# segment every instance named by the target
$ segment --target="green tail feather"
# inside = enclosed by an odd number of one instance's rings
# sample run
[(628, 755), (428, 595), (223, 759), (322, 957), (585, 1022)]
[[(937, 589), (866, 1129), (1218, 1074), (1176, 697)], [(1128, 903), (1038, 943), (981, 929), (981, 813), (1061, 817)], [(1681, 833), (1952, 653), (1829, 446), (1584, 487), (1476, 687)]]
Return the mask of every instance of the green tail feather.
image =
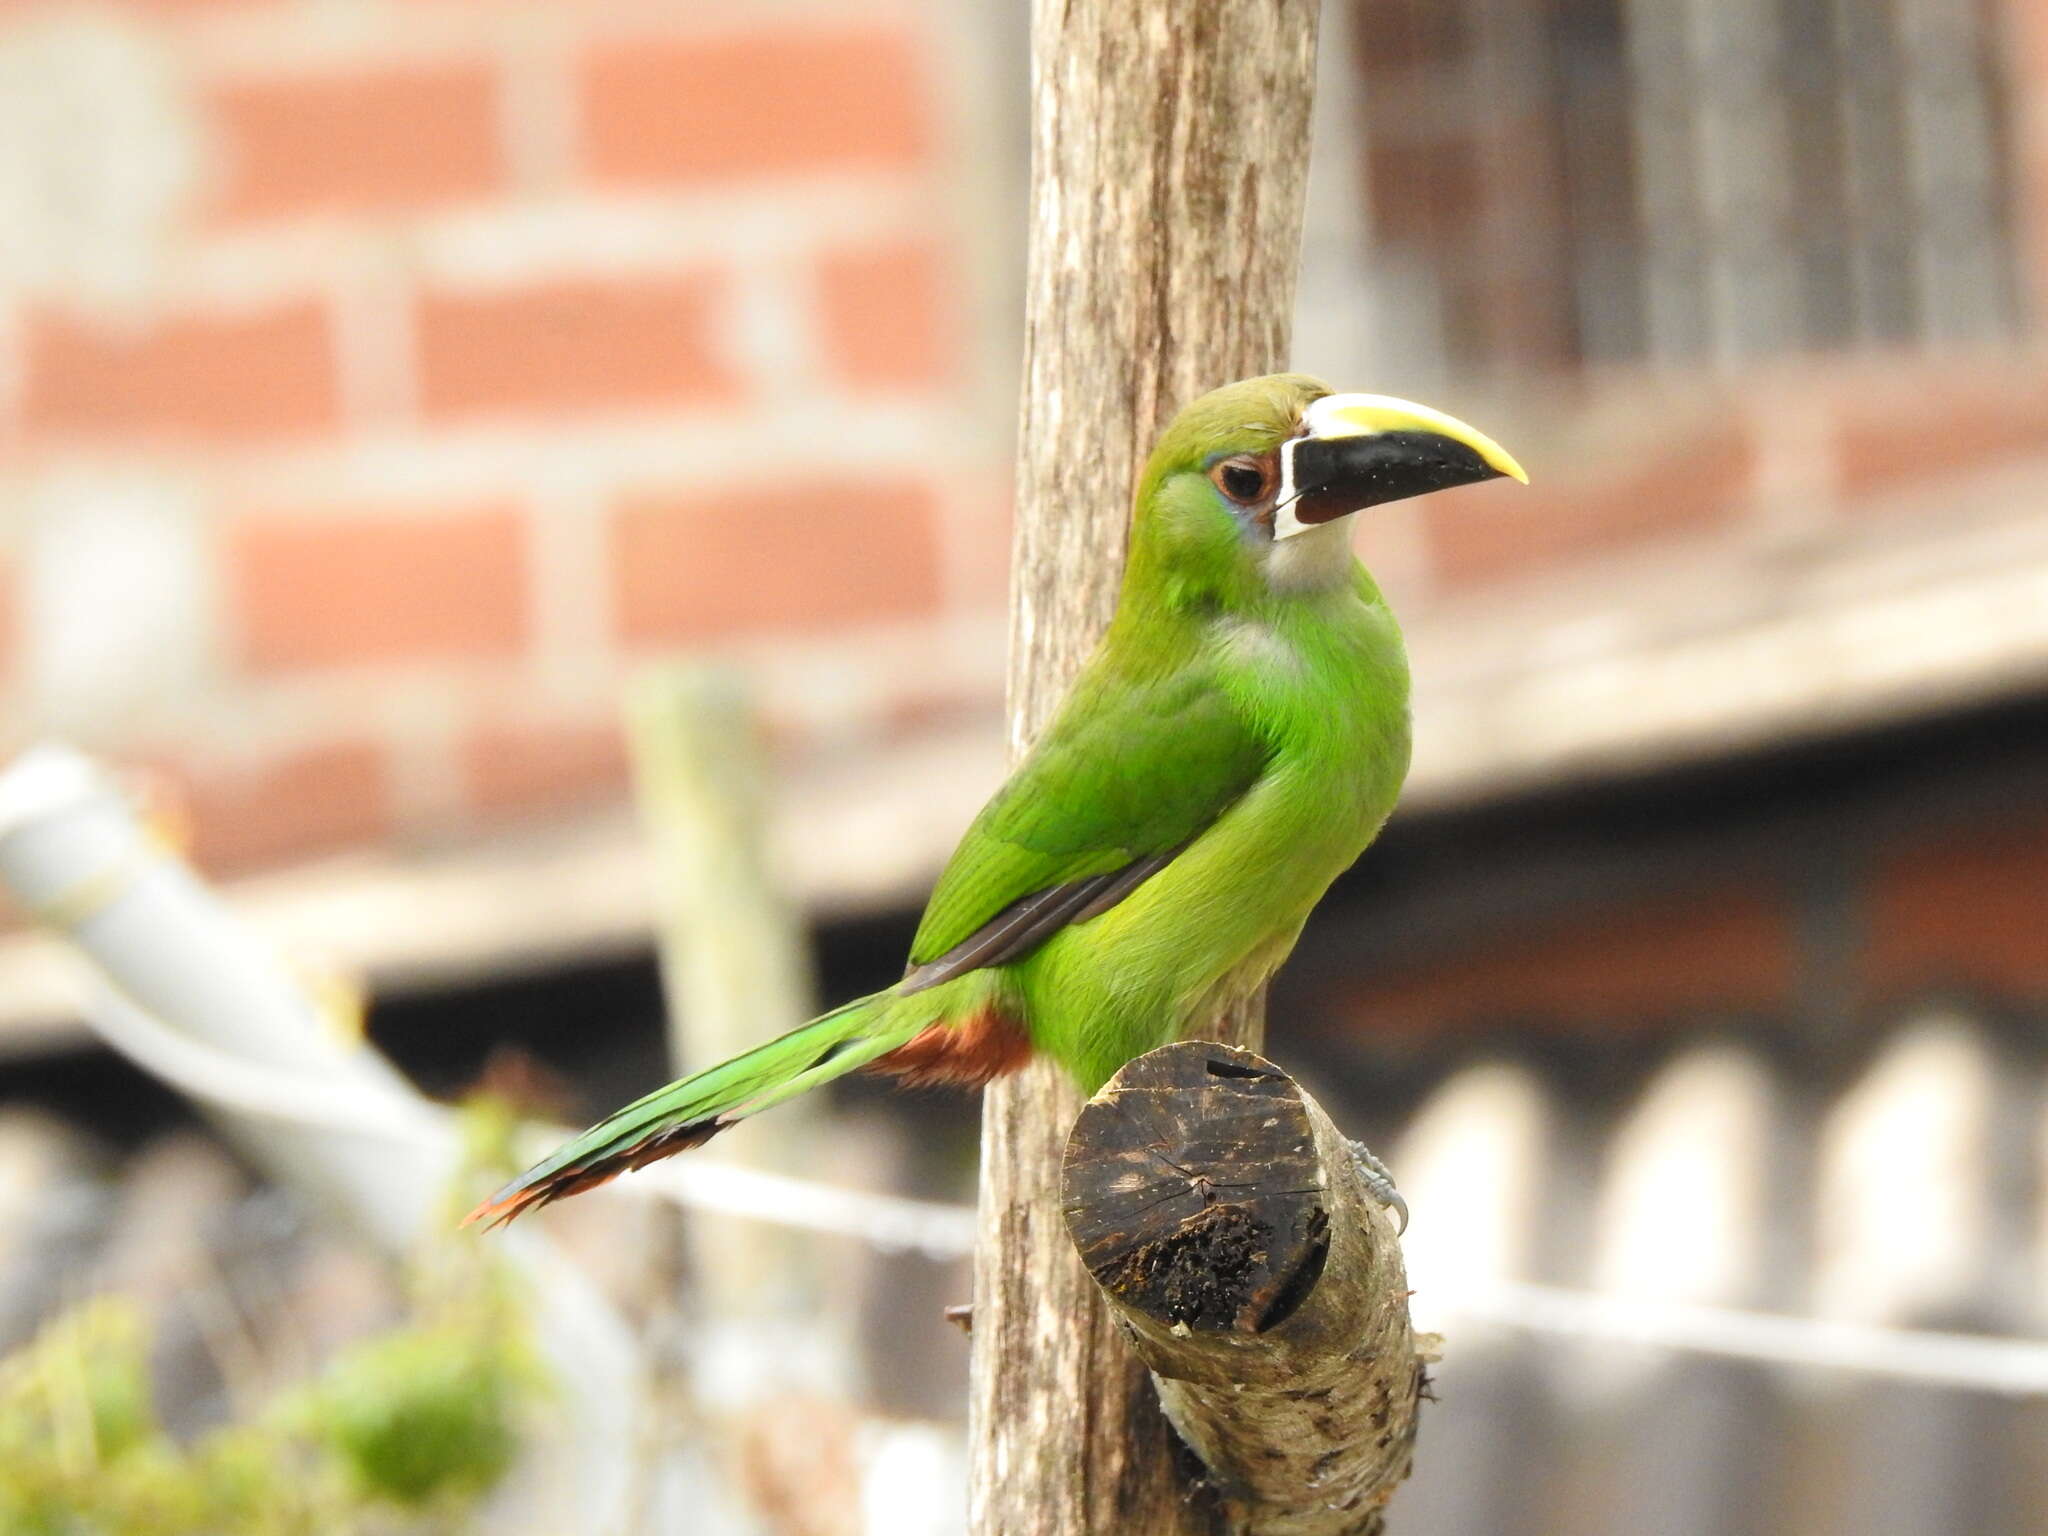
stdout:
[(623, 1108), (575, 1138), (479, 1206), (464, 1221), (497, 1225), (531, 1209), (592, 1187), (621, 1173), (701, 1143), (740, 1119), (855, 1070), (907, 1042), (929, 1019), (920, 1011), (909, 1020), (891, 1024), (888, 1006), (895, 994), (886, 991), (854, 1001), (743, 1054), (672, 1083)]

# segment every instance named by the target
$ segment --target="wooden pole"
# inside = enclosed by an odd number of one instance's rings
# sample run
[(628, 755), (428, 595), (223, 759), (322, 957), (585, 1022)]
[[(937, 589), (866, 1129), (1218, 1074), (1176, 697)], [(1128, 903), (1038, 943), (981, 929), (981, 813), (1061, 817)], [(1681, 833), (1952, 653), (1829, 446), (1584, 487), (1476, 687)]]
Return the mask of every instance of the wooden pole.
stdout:
[[(799, 1024), (813, 1012), (811, 977), (801, 926), (773, 879), (767, 856), (767, 771), (758, 722), (743, 679), (729, 667), (685, 660), (651, 667), (633, 678), (624, 703), (636, 798), (655, 868), (659, 951), (673, 1065), (678, 1074), (736, 1055)], [(648, 1329), (661, 1387), (687, 1390), (694, 1408), (710, 1412), (728, 1488), (742, 1488), (757, 1512), (823, 1506), (838, 1531), (856, 1504), (853, 1318), (820, 1239), (738, 1217), (670, 1212), (664, 1223), (656, 1274), (662, 1286)], [(691, 1155), (786, 1174), (813, 1173), (824, 1141), (824, 1104), (811, 1096)], [(676, 1499), (656, 1480), (649, 1529), (750, 1530), (758, 1523), (698, 1488)], [(792, 1424), (803, 1426), (801, 1452), (785, 1456)], [(676, 1283), (685, 1267), (694, 1283), (679, 1306)], [(688, 1415), (676, 1412), (660, 1428), (671, 1436)]]
[[(738, 1054), (799, 1024), (813, 1012), (810, 973), (800, 929), (766, 867), (766, 769), (756, 721), (741, 680), (729, 669), (688, 661), (652, 667), (632, 679), (625, 711), (636, 798), (656, 877), (659, 953), (673, 1068), (680, 1074)], [(816, 1245), (756, 1222), (702, 1216), (692, 1219), (702, 1315), (755, 1335), (759, 1354), (790, 1360), (771, 1319), (809, 1321), (822, 1299)], [(746, 1138), (723, 1138), (693, 1155), (796, 1174), (813, 1168), (822, 1105), (806, 1098), (751, 1126)]]
[(1358, 1149), (1292, 1079), (1252, 1051), (1189, 1040), (1163, 1047), (1128, 1063), (1083, 1109), (1069, 1139), (1064, 1160), (1063, 1207), (1068, 1232), (1152, 1379), (1168, 1421), (1200, 1462), (1228, 1529), (1266, 1536), (1372, 1536), (1381, 1529), (1381, 1511), (1410, 1467), (1426, 1367), (1409, 1322), (1406, 1279), (1396, 1232), (1370, 1186)]
[[(1132, 486), (1153, 437), (1178, 406), (1210, 386), (1284, 367), (1302, 226), (1318, 0), (1035, 0), (1033, 24), (1033, 175), (1011, 633), (1011, 746), (1019, 752), (1044, 723), (1115, 606)], [(1200, 1530), (1146, 1375), (1119, 1337), (1057, 1217), (1061, 1149), (1080, 1097), (1058, 1069), (1040, 1062), (985, 1094), (971, 1389), (970, 1529), (978, 1536), (1147, 1536)], [(1256, 1044), (1257, 1007), (1208, 1031), (1221, 1038)]]

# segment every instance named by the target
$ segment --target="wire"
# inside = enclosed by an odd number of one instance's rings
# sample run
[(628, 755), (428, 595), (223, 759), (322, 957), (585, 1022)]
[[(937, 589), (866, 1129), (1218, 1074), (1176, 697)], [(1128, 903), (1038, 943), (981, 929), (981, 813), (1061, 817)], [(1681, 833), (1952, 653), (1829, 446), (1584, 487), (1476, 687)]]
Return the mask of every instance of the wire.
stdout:
[(2048, 1342), (1897, 1328), (1691, 1304), (1665, 1302), (1522, 1283), (1505, 1283), (1486, 1291), (1446, 1296), (1439, 1302), (1447, 1314), (1470, 1322), (1613, 1344), (1656, 1347), (1792, 1367), (1818, 1367), (2022, 1398), (2048, 1397)]
[[(122, 994), (104, 988), (86, 1011), (88, 1022), (107, 1044), (186, 1094), (230, 1112), (351, 1134), (377, 1136), (422, 1147), (442, 1146), (456, 1134), (449, 1111), (409, 1092), (366, 1091), (239, 1057), (178, 1032)], [(740, 1216), (827, 1235), (856, 1238), (884, 1251), (915, 1251), (940, 1262), (965, 1257), (972, 1251), (976, 1218), (968, 1207), (854, 1190), (701, 1158), (658, 1166), (622, 1178), (613, 1186), (624, 1193), (666, 1199), (683, 1207)], [(557, 1128), (532, 1131), (536, 1157), (551, 1149), (572, 1132)]]
[[(1657, 1348), (1792, 1367), (1823, 1368), (2022, 1398), (2048, 1398), (2048, 1342), (1904, 1329), (1643, 1299), (1519, 1283), (1437, 1297), (1443, 1312), (1467, 1323), (1616, 1345)], [(428, 1146), (455, 1134), (448, 1111), (410, 1094), (361, 1092), (230, 1055), (178, 1033), (121, 995), (109, 992), (87, 1013), (92, 1026), (110, 1045), (192, 1097), (234, 1112)], [(940, 1262), (964, 1258), (972, 1252), (976, 1223), (972, 1208), (862, 1191), (703, 1159), (668, 1161), (620, 1178), (613, 1187), (624, 1193), (823, 1234), (854, 1238), (886, 1251), (915, 1251)], [(533, 1135), (551, 1145), (567, 1133), (557, 1130)]]
[(651, 1166), (620, 1181), (626, 1189), (643, 1188), (691, 1208), (743, 1216), (822, 1233), (859, 1239), (884, 1251), (914, 1251), (941, 1262), (970, 1256), (976, 1232), (976, 1213), (969, 1207), (861, 1191), (705, 1159), (679, 1159)]

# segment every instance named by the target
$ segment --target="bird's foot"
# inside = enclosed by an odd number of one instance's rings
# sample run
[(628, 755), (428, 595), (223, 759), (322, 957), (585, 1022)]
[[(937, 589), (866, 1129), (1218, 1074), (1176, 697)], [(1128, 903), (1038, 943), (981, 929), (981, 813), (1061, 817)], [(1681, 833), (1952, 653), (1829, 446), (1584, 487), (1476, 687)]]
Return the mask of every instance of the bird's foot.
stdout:
[(1394, 1212), (1398, 1233), (1405, 1233), (1409, 1218), (1408, 1208), (1385, 1165), (1364, 1143), (1354, 1140), (1349, 1142), (1354, 1163), (1365, 1183), (1368, 1191), (1381, 1206)]

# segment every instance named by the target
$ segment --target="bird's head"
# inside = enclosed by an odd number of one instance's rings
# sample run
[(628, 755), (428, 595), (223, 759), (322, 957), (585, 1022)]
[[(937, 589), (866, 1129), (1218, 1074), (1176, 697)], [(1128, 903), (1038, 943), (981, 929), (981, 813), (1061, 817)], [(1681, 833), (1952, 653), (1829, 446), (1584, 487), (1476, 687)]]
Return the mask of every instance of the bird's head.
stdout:
[(1526, 483), (1527, 476), (1509, 454), (1484, 434), (1438, 410), (1386, 396), (1340, 393), (1305, 375), (1275, 374), (1224, 385), (1187, 405), (1161, 436), (1141, 479), (1133, 537), (1133, 562), (1156, 562), (1191, 575), (1205, 569), (1216, 579), (1256, 580), (1271, 590), (1335, 583), (1348, 575), (1351, 517), (1367, 507), (1502, 476)]

